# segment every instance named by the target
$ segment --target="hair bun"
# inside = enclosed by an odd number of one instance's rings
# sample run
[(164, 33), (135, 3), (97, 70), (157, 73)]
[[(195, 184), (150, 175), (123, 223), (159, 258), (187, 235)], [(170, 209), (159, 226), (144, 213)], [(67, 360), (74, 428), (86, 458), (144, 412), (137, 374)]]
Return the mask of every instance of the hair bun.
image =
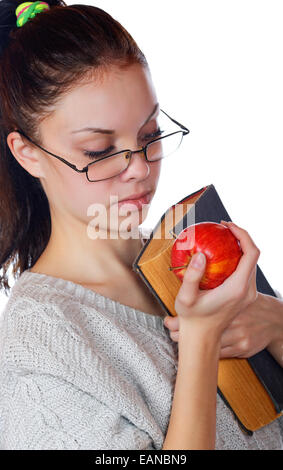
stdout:
[[(23, 2), (20, 0), (0, 0), (0, 56), (3, 52), (7, 46), (10, 40), (10, 32), (13, 30), (18, 29), (17, 22), (16, 10)], [(57, 6), (67, 6), (63, 0), (46, 0), (50, 8)]]
[(44, 1), (40, 0), (36, 0), (38, 1), (30, 2), (24, 2), (19, 5), (16, 9), (15, 13), (17, 18), (17, 27), (21, 27), (28, 21), (39, 13), (43, 12), (45, 10), (51, 9), (48, 3)]

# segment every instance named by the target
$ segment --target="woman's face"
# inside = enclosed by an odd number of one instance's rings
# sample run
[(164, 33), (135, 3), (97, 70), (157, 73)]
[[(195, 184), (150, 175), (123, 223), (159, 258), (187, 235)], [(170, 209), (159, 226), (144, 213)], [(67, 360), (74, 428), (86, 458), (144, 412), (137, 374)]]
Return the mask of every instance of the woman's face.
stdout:
[[(42, 121), (40, 128), (42, 139), (42, 146), (51, 152), (62, 157), (69, 162), (74, 164), (80, 170), (95, 159), (85, 155), (86, 151), (100, 152), (107, 150), (106, 154), (113, 153), (126, 149), (138, 150), (145, 144), (144, 136), (155, 132), (158, 128), (158, 117), (160, 110), (149, 70), (136, 63), (123, 70), (113, 67), (106, 72), (101, 80), (81, 84), (62, 97), (51, 116)], [(118, 206), (118, 202), (133, 194), (151, 190), (151, 200), (157, 187), (162, 162), (146, 162), (143, 152), (133, 154), (129, 167), (117, 176), (99, 182), (88, 182), (85, 173), (78, 173), (60, 161), (40, 150), (45, 177), (40, 179), (49, 201), (52, 212), (58, 215), (67, 215), (87, 225), (95, 218), (101, 229), (127, 231), (126, 218), (134, 226), (140, 225), (146, 217), (149, 205), (144, 206), (142, 211), (135, 206)], [(84, 128), (100, 128), (100, 132), (93, 130), (80, 130)], [(99, 218), (97, 210), (101, 209)], [(110, 221), (110, 215), (115, 221)]]

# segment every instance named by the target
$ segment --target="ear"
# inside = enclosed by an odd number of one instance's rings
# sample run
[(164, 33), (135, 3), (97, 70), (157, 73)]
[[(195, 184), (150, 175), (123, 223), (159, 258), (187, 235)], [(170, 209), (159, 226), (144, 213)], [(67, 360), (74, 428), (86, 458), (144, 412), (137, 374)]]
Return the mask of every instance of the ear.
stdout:
[(27, 141), (22, 135), (15, 131), (12, 131), (7, 137), (7, 143), (9, 147), (11, 152), (22, 167), (34, 177), (45, 177), (43, 170), (40, 157), (39, 150), (35, 148), (33, 144)]

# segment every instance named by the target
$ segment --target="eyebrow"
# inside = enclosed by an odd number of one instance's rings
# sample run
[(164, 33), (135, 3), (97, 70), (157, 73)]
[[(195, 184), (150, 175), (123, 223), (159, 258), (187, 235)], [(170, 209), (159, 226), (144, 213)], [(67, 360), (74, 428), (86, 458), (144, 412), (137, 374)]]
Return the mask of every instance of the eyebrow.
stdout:
[[(114, 134), (115, 132), (115, 130), (111, 129), (106, 129), (90, 127), (84, 127), (84, 128), (72, 131), (71, 134), (82, 132), (87, 132), (87, 131), (91, 132), (109, 134)], [(153, 110), (145, 121), (142, 126), (144, 126), (152, 117), (155, 113), (159, 106), (159, 103), (156, 103), (154, 106)]]

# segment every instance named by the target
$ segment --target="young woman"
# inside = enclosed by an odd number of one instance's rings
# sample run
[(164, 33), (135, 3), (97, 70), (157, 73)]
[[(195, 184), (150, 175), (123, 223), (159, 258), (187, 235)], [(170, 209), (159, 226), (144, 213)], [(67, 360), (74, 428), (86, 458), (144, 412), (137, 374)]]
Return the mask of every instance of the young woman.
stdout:
[[(11, 0), (1, 2), (1, 67), (0, 76), (1, 144), (0, 188), (1, 194), (1, 287), (9, 293), (8, 273), (10, 268), (16, 280), (1, 318), (0, 405), (0, 448), (9, 449), (282, 449), (278, 420), (249, 436), (241, 430), (231, 412), (217, 394), (217, 372), (222, 334), (237, 315), (257, 298), (255, 275), (259, 251), (248, 233), (239, 227), (234, 229), (244, 253), (235, 273), (220, 286), (204, 295), (197, 288), (206, 265), (190, 265), (176, 299), (176, 309), (181, 324), (178, 349), (163, 324), (165, 313), (132, 269), (132, 263), (142, 247), (143, 239), (139, 228), (157, 188), (162, 158), (179, 146), (185, 128), (161, 109), (145, 57), (129, 33), (105, 11), (89, 5), (68, 6), (62, 1), (23, 3)], [(140, 198), (135, 202), (121, 203), (132, 198)], [(169, 138), (174, 128), (176, 140)]]

